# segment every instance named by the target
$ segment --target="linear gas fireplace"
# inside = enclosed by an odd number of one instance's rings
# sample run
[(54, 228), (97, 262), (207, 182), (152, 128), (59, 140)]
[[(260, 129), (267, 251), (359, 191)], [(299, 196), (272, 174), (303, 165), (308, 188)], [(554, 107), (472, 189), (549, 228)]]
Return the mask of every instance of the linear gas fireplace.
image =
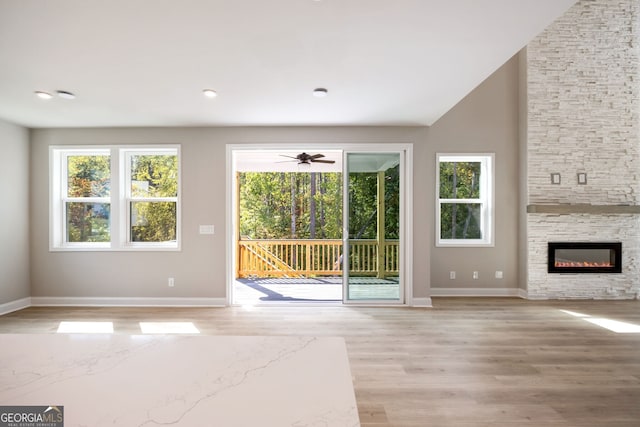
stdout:
[(622, 244), (618, 242), (548, 242), (548, 273), (621, 273), (622, 269)]

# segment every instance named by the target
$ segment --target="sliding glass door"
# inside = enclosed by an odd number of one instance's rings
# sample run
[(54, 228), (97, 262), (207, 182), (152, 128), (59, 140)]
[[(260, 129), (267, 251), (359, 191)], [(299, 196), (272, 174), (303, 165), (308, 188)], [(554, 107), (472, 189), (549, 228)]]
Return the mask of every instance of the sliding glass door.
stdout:
[[(411, 217), (411, 198), (405, 196), (412, 192), (411, 144), (328, 144), (322, 147), (278, 146), (248, 146), (244, 145), (227, 147), (229, 169), (227, 203), (229, 207), (227, 228), (228, 268), (230, 304), (259, 304), (265, 302), (341, 301), (346, 304), (410, 304), (412, 296)], [(248, 174), (252, 174), (252, 185), (273, 184), (292, 204), (271, 205), (264, 203), (246, 204), (242, 214), (243, 198), (260, 191), (243, 193), (249, 188)], [(305, 152), (323, 154), (325, 162), (314, 165), (297, 163), (294, 153)], [(276, 237), (251, 234), (264, 229), (273, 230), (276, 226), (286, 230)], [(290, 179), (309, 180), (308, 190)], [(266, 173), (275, 173), (276, 178), (270, 178)], [(271, 203), (277, 200), (271, 196), (267, 201)], [(261, 227), (254, 226), (261, 217)], [(290, 156), (294, 161), (281, 162)], [(276, 217), (275, 212), (280, 222), (269, 221)]]
[(343, 216), (344, 220), (342, 265), (343, 269), (344, 302), (391, 303), (404, 303), (403, 266), (403, 232), (404, 198), (403, 194), (404, 152), (393, 151), (387, 152), (348, 152), (344, 153), (344, 184)]

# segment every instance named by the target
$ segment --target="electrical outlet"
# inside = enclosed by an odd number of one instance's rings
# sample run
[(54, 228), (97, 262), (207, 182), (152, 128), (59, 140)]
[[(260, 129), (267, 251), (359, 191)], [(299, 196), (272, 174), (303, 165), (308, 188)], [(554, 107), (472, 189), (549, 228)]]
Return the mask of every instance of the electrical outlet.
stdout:
[(498, 279), (502, 279), (503, 277), (503, 271), (496, 271), (495, 274), (495, 278)]
[(175, 285), (175, 281), (173, 277), (169, 277), (168, 280), (168, 286), (170, 287), (174, 287)]
[(456, 272), (454, 271), (450, 271), (450, 279), (452, 280), (456, 278)]
[(478, 271), (474, 271), (473, 274), (473, 279), (478, 279), (479, 277), (479, 273)]

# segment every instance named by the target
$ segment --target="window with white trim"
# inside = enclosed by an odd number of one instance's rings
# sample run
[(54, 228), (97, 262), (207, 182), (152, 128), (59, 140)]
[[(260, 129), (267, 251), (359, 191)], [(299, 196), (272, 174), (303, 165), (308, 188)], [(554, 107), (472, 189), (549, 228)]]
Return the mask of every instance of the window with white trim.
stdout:
[(180, 159), (178, 146), (136, 147), (50, 147), (51, 175), (50, 206), (50, 249), (55, 250), (126, 250), (179, 249), (180, 219)]
[(437, 154), (436, 195), (436, 226), (437, 246), (493, 246), (493, 226), (494, 222), (493, 203), (494, 174), (493, 170), (494, 154)]

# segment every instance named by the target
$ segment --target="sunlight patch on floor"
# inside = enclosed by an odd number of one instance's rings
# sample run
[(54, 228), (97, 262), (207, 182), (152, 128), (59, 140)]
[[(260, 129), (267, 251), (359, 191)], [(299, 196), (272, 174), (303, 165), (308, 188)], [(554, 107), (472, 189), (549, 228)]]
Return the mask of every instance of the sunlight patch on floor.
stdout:
[(576, 317), (582, 318), (586, 318), (591, 317), (588, 315), (571, 311), (567, 310), (560, 310), (560, 311), (573, 316)]
[(640, 325), (635, 324), (631, 323), (618, 321), (606, 318), (601, 318), (593, 317), (589, 315), (566, 310), (559, 310), (562, 312), (582, 319), (588, 322), (596, 325), (616, 333), (640, 333)]
[(605, 318), (585, 318), (586, 321), (604, 328), (617, 333), (640, 333), (640, 325), (633, 324), (625, 322), (622, 322)]
[(97, 322), (75, 321), (61, 321), (57, 330), (57, 333), (94, 333), (98, 334), (103, 333), (113, 333), (113, 322)]

